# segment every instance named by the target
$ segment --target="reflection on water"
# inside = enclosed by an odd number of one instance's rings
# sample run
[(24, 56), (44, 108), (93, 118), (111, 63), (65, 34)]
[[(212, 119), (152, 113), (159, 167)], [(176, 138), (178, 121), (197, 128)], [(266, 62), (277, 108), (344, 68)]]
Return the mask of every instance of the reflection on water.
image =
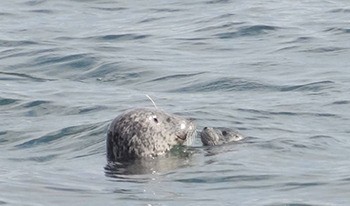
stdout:
[(188, 148), (183, 146), (179, 146), (172, 149), (170, 153), (169, 153), (164, 156), (160, 156), (151, 158), (135, 159), (137, 160), (118, 162), (108, 162), (105, 169), (106, 176), (113, 177), (118, 177), (118, 175), (129, 175), (152, 174), (160, 174), (170, 172), (180, 168), (187, 167), (191, 166), (193, 163), (192, 156), (195, 151), (195, 148)]

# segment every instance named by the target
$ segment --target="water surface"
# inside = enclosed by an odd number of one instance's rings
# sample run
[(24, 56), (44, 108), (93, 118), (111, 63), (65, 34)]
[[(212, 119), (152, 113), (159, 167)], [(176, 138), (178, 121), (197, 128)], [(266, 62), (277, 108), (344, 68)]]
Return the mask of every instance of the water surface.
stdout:
[[(0, 147), (1, 151), (0, 164), (0, 205), (225, 205), (347, 205), (350, 201), (349, 118), (350, 56), (350, 5), (344, 0), (304, 1), (263, 1), (197, 0), (189, 2), (175, 1), (94, 1), (66, 0), (60, 1), (32, 0), (0, 2), (0, 86)], [(153, 106), (144, 94), (152, 96), (159, 107), (169, 112), (196, 119), (198, 129), (207, 126), (232, 127), (251, 138), (239, 144), (212, 148), (202, 147), (198, 139), (194, 144), (194, 153), (188, 157), (161, 159), (154, 170), (141, 174), (122, 174), (112, 175), (106, 172), (105, 144), (106, 130), (112, 119), (125, 110), (134, 107)]]

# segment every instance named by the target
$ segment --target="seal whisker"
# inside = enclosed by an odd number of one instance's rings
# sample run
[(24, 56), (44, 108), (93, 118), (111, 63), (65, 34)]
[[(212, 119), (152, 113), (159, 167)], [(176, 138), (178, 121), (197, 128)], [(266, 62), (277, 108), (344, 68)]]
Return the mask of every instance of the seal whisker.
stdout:
[(158, 109), (155, 103), (151, 97), (147, 94), (146, 95), (146, 96), (153, 104), (156, 109)]

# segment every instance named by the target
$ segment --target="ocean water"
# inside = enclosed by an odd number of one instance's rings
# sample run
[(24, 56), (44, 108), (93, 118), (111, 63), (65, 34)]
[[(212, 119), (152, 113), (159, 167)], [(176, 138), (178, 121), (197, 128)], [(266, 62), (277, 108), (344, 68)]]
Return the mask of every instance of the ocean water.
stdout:
[[(344, 0), (259, 1), (227, 0), (162, 1), (64, 0), (6, 0), (0, 2), (0, 191), (0, 205), (251, 205), (350, 205), (350, 92), (350, 3)], [(105, 141), (107, 128), (112, 119), (127, 109), (135, 107), (153, 107), (152, 103), (145, 97), (149, 94), (159, 107), (168, 112), (195, 119), (199, 131), (203, 126), (219, 126), (237, 129), (249, 139), (240, 143), (215, 147), (202, 147), (199, 139), (194, 142), (192, 155), (184, 157), (162, 158), (156, 161), (153, 168), (138, 174), (138, 168), (130, 168), (136, 173), (114, 174), (106, 170), (106, 157)]]

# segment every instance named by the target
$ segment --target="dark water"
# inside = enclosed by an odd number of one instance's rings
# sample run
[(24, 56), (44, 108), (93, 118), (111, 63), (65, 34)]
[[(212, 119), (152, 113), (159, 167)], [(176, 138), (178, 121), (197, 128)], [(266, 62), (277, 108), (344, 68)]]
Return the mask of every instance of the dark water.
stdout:
[[(350, 201), (350, 131), (349, 127), (350, 83), (350, 3), (344, 0), (278, 1), (206, 0), (184, 1), (146, 1), (20, 0), (0, 1), (0, 116), (0, 205), (271, 205), (348, 205)], [(162, 159), (151, 173), (132, 175), (111, 175), (106, 172), (105, 146), (106, 128), (113, 118), (126, 109), (139, 106), (153, 106), (144, 94), (152, 96), (159, 107), (167, 111), (196, 119), (199, 130), (202, 126), (224, 126), (234, 128), (252, 138), (239, 144), (212, 148), (202, 148), (198, 139), (194, 145), (196, 150), (191, 157)]]

